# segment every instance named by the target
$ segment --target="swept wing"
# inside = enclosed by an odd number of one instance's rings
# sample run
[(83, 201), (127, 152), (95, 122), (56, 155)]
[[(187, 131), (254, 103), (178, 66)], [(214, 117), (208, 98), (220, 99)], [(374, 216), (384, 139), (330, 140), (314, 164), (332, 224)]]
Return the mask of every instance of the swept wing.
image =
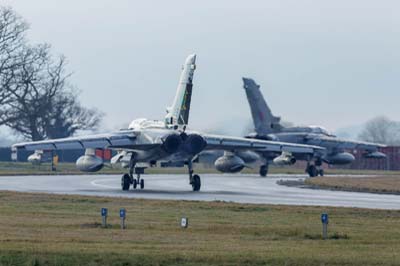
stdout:
[(387, 147), (384, 145), (373, 143), (358, 141), (353, 141), (345, 140), (338, 138), (325, 136), (327, 137), (313, 136), (306, 136), (305, 139), (307, 144), (312, 145), (320, 146), (331, 149), (336, 150), (343, 150), (360, 149), (368, 151), (377, 151), (379, 147), (380, 148)]
[[(159, 146), (163, 144), (162, 140), (158, 137), (154, 138), (148, 138), (144, 141), (137, 136), (141, 133), (130, 130), (106, 134), (90, 135), (86, 136), (49, 140), (30, 142), (20, 143), (13, 145), (13, 149), (40, 150), (57, 150), (80, 149), (102, 149), (135, 150), (148, 150)], [(324, 150), (323, 148), (316, 146), (305, 145), (280, 142), (259, 140), (208, 134), (200, 134), (204, 139), (206, 144), (203, 150), (224, 150), (231, 151), (240, 150), (267, 151), (280, 152), (285, 151), (295, 153), (306, 153), (311, 154)], [(170, 130), (170, 134), (179, 134), (180, 132)]]

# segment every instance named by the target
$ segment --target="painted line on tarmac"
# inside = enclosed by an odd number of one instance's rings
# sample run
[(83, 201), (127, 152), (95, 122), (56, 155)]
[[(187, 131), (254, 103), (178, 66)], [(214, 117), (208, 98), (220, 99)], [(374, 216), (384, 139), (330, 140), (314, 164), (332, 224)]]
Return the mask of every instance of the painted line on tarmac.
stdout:
[(104, 188), (113, 189), (120, 188), (120, 186), (114, 186), (102, 184), (97, 183), (99, 182), (103, 182), (101, 183), (111, 181), (115, 182), (115, 179), (96, 179), (92, 181), (91, 180), (91, 185)]

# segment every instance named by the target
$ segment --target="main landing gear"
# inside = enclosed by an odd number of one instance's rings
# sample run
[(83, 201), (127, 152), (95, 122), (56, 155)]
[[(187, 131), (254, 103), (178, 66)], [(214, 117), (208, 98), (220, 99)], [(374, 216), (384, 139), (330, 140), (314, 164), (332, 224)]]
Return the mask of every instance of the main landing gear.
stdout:
[(192, 186), (193, 191), (200, 191), (201, 185), (201, 180), (199, 175), (195, 174), (192, 173), (194, 173), (193, 169), (193, 165), (191, 160), (189, 160), (188, 165), (189, 177), (189, 181)]
[[(128, 191), (131, 184), (132, 184), (133, 189), (138, 189), (136, 188), (144, 189), (144, 181), (141, 177), (141, 174), (144, 174), (145, 167), (135, 167), (135, 164), (131, 158), (129, 173), (124, 174), (121, 179), (121, 186), (123, 191)], [(134, 171), (136, 175), (135, 179), (133, 175)]]
[(319, 161), (315, 162), (315, 165), (313, 164), (308, 163), (305, 171), (309, 176), (310, 177), (317, 177), (318, 175), (322, 177), (323, 175), (324, 177), (324, 171), (322, 167), (322, 162), (317, 162)]
[(261, 165), (260, 168), (259, 173), (261, 177), (266, 177), (268, 173), (268, 164), (264, 164), (266, 165)]

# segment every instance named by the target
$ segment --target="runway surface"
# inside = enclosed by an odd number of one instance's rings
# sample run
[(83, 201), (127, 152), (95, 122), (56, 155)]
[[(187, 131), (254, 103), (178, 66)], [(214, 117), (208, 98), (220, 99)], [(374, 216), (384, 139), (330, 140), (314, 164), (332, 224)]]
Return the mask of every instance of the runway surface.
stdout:
[(275, 183), (281, 179), (297, 179), (306, 177), (301, 175), (297, 176), (274, 175), (264, 178), (254, 175), (207, 174), (202, 176), (202, 186), (200, 192), (192, 192), (186, 175), (145, 175), (145, 190), (138, 190), (122, 191), (120, 185), (121, 175), (83, 175), (61, 176), (0, 176), (0, 190), (7, 190), (25, 192), (38, 192), (62, 194), (71, 194), (97, 196), (122, 197), (154, 199), (187, 200), (216, 201), (229, 201), (243, 203), (256, 203), (298, 205), (309, 205), (370, 208), (381, 209), (400, 209), (400, 196), (392, 195), (384, 195), (365, 193), (347, 192), (320, 190), (281, 186)]

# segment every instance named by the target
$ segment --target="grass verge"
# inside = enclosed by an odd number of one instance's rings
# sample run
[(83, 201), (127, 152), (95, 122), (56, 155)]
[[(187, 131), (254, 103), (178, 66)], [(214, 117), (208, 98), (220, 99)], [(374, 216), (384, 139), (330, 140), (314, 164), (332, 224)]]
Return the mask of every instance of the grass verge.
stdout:
[(312, 186), (316, 188), (330, 189), (347, 191), (364, 192), (372, 193), (389, 194), (395, 194), (400, 195), (400, 176), (396, 175), (389, 175), (385, 176), (363, 177), (319, 177), (306, 179), (305, 183)]
[[(0, 192), (0, 265), (398, 265), (400, 258), (400, 211), (372, 210), (343, 208), (303, 207), (239, 204), (223, 202), (205, 202), (171, 201), (36, 194), (9, 192)], [(320, 216), (322, 212), (330, 213), (329, 240), (322, 240)], [(101, 221), (100, 212), (101, 206), (109, 209), (109, 229), (103, 229), (98, 225)], [(122, 231), (119, 227), (118, 209), (122, 207), (127, 208), (127, 229)], [(189, 228), (183, 230), (179, 226), (179, 219), (184, 216), (189, 217)]]

